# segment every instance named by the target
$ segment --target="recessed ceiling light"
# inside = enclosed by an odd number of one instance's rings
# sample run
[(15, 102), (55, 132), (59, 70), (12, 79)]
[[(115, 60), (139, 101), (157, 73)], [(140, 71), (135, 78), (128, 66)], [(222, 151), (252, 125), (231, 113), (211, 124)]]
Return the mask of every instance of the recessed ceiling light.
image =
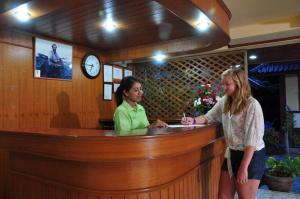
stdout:
[(257, 56), (255, 55), (250, 55), (249, 58), (250, 60), (254, 60), (257, 59)]
[(152, 57), (155, 61), (159, 63), (163, 63), (164, 61), (167, 57), (167, 55), (161, 52), (156, 52), (154, 56)]
[(109, 32), (110, 32), (114, 31), (117, 27), (117, 25), (115, 21), (111, 18), (107, 18), (103, 23), (102, 25), (105, 30)]
[(196, 22), (196, 25), (195, 25), (198, 30), (201, 31), (206, 31), (210, 26), (211, 22), (210, 20), (205, 14), (201, 13), (199, 16), (199, 17)]
[(13, 13), (16, 18), (20, 21), (22, 22), (26, 22), (30, 19), (31, 15), (28, 9), (26, 4), (25, 4), (23, 5), (22, 5), (16, 8), (14, 13)]

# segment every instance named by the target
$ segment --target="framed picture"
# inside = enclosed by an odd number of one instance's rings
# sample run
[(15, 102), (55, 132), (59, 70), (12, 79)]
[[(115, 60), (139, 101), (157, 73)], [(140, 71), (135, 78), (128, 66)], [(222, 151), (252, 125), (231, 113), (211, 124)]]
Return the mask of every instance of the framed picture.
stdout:
[(110, 65), (104, 65), (104, 82), (112, 82), (112, 72), (113, 74), (112, 70), (112, 66)]
[(114, 93), (115, 93), (120, 85), (119, 83), (115, 83), (113, 84), (114, 88)]
[(103, 91), (104, 95), (103, 93), (103, 99), (106, 100), (112, 100), (112, 84), (110, 83), (104, 83), (104, 87)]
[(131, 76), (133, 75), (132, 70), (126, 69), (124, 69), (124, 77)]
[(123, 76), (123, 69), (119, 67), (114, 66), (113, 69), (113, 79), (122, 80)]
[(34, 77), (39, 78), (48, 78), (55, 79), (72, 80), (72, 46), (59, 43), (58, 42), (35, 38), (34, 61)]

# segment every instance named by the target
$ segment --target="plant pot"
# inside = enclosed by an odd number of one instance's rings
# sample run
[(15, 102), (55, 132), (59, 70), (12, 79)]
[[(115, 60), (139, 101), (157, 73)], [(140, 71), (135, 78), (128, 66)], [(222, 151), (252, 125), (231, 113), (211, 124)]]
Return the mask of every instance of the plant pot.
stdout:
[(264, 177), (264, 181), (268, 186), (270, 190), (285, 192), (289, 192), (291, 190), (293, 179), (292, 177), (282, 177), (274, 176), (267, 172), (265, 172)]

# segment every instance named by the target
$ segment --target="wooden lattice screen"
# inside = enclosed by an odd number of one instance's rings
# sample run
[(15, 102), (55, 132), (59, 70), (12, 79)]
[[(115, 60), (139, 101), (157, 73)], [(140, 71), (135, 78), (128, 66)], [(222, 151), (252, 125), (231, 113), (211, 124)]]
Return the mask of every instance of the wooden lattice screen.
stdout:
[(144, 63), (139, 63), (134, 65), (135, 72), (135, 76), (142, 80), (144, 93), (142, 104), (145, 108), (149, 119), (154, 119), (159, 118), (167, 121), (174, 120), (179, 120), (184, 112), (187, 115), (193, 115), (194, 111), (193, 108), (193, 104), (196, 93), (195, 87), (208, 81), (214, 86), (221, 86), (220, 76), (223, 71), (231, 66), (239, 64), (243, 66), (245, 65), (245, 57), (246, 53), (243, 51), (236, 51), (234, 52), (230, 52), (206, 55), (202, 55), (173, 59), (162, 65), (158, 65), (150, 62)]

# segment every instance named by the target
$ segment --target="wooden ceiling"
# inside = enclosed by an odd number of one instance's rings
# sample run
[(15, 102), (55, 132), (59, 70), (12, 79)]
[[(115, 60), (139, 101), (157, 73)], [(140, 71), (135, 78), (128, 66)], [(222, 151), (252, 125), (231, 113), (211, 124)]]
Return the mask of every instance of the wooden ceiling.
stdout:
[(300, 43), (296, 43), (296, 44), (283, 45), (279, 46), (267, 47), (263, 48), (251, 49), (247, 51), (248, 57), (251, 55), (256, 55), (258, 59), (252, 60), (248, 58), (248, 64), (251, 65), (255, 65), (264, 63), (283, 62), (292, 62), (290, 61), (300, 62), (300, 53), (299, 55), (300, 47)]
[[(47, 1), (39, 0), (25, 1), (27, 0), (14, 1), (2, 0), (0, 4), (0, 23), (1, 27), (7, 27), (28, 32), (43, 37), (61, 40), (65, 42), (91, 47), (104, 52), (110, 51), (114, 51), (143, 45), (194, 37), (210, 40), (214, 34), (219, 37), (223, 37), (221, 42), (219, 42), (218, 47), (226, 45), (229, 41), (228, 33), (218, 26), (214, 26), (209, 34), (202, 34), (193, 27), (188, 18), (199, 9), (195, 3), (189, 0), (160, 0), (156, 1), (148, 0), (56, 0)], [(33, 19), (26, 23), (22, 23), (16, 20), (12, 15), (12, 9), (24, 3), (27, 4)], [(108, 15), (111, 15), (115, 21), (119, 24), (119, 28), (114, 32), (107, 32), (101, 27), (101, 23), (105, 20)]]

